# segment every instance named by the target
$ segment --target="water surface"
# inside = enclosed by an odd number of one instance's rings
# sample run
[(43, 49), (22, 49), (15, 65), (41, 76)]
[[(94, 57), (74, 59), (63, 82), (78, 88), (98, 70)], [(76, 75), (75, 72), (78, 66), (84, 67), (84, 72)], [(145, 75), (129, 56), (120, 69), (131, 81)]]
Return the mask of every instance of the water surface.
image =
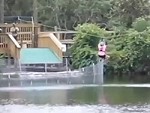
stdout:
[(58, 86), (44, 87), (40, 87), (34, 88), (36, 87), (24, 88), (12, 88), (4, 88), (0, 90), (0, 113), (21, 113), (34, 113), (86, 113), (150, 113), (150, 88), (148, 87), (125, 87), (121, 86), (119, 87), (111, 85), (110, 86), (106, 85), (107, 86), (101, 87), (96, 85), (82, 86), (67, 85), (65, 86)]

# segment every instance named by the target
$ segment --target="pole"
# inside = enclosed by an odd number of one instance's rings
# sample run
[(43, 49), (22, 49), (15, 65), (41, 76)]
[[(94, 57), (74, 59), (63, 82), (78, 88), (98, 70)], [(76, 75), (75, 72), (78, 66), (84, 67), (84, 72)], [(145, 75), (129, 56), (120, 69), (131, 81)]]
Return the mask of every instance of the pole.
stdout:
[(34, 35), (34, 20), (32, 16), (32, 46), (33, 48), (35, 44)]
[(20, 59), (19, 62), (20, 74), (22, 71), (22, 67)]
[(47, 64), (45, 62), (45, 74), (47, 71)]
[(0, 0), (0, 23), (4, 23), (4, 0)]
[(104, 59), (99, 59), (98, 66), (98, 82), (101, 86), (104, 82), (103, 78), (104, 74)]
[(101, 79), (101, 84), (105, 83), (104, 82), (103, 78), (104, 74), (104, 59), (101, 59), (100, 64), (100, 79), (101, 77), (100, 81)]
[(56, 25), (54, 28), (54, 29), (56, 33), (56, 37), (60, 40), (60, 32), (59, 34), (58, 29)]
[(95, 79), (96, 75), (95, 64), (93, 62), (93, 82), (95, 85), (96, 77)]
[(38, 13), (37, 4), (37, 0), (33, 0), (33, 12), (34, 22), (37, 23), (38, 21)]
[(68, 73), (68, 61), (66, 56), (66, 70)]

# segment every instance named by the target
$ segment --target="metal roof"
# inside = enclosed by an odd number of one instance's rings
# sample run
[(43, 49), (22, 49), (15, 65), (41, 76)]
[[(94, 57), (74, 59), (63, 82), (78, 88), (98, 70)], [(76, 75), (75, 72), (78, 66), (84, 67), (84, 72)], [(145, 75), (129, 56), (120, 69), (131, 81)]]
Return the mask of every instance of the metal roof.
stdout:
[(57, 56), (51, 49), (47, 48), (24, 48), (26, 49), (21, 49), (20, 56), (20, 63), (23, 64), (51, 64), (62, 63), (62, 59)]

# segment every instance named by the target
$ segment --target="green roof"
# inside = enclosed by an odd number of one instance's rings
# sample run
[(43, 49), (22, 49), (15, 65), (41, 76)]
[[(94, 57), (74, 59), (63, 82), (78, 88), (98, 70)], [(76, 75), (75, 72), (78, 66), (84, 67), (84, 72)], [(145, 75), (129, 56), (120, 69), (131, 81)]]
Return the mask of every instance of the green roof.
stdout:
[(20, 63), (23, 64), (44, 64), (46, 63), (51, 64), (58, 63), (62, 63), (62, 59), (57, 56), (51, 49), (47, 48), (28, 48), (24, 49), (21, 49), (20, 56)]

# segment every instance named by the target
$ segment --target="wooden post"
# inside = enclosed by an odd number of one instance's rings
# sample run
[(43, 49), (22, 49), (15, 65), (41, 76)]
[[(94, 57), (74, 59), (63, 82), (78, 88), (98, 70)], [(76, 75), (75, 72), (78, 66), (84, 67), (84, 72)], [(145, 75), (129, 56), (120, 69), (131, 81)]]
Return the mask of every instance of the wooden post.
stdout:
[(20, 72), (22, 72), (21, 61), (19, 59), (19, 66)]
[(35, 43), (33, 42), (35, 41), (34, 36), (35, 32), (34, 34), (34, 20), (32, 16), (32, 47), (34, 48)]
[(60, 39), (60, 32), (59, 34), (58, 29), (56, 25), (54, 28), (54, 29), (56, 33), (56, 37), (57, 37), (59, 41)]
[(95, 83), (96, 79), (96, 75), (95, 64), (93, 62), (93, 83)]
[(66, 70), (68, 73), (68, 60), (66, 56)]
[(100, 57), (98, 64), (98, 69), (97, 67), (98, 71), (98, 84), (102, 85), (104, 82), (103, 78), (104, 74), (104, 59), (101, 59)]
[(47, 72), (47, 64), (45, 62), (45, 72)]

